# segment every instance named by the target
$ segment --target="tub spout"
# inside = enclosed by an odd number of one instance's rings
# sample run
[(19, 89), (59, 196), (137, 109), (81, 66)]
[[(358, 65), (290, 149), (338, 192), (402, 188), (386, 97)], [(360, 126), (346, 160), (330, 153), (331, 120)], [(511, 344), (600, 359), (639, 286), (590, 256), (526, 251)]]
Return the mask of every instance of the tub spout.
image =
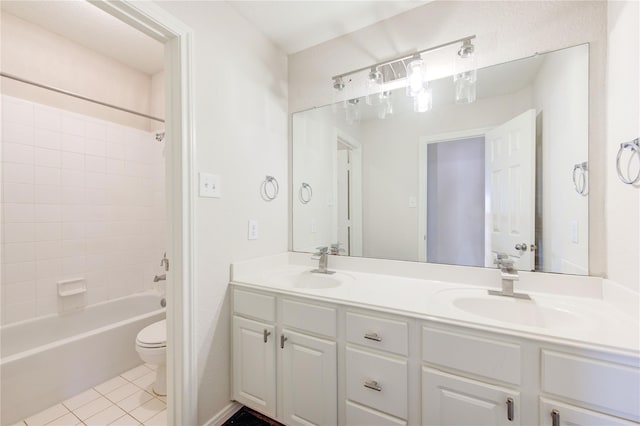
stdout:
[(158, 275), (154, 276), (153, 282), (157, 282), (161, 281), (166, 280), (166, 274), (161, 274), (163, 275)]

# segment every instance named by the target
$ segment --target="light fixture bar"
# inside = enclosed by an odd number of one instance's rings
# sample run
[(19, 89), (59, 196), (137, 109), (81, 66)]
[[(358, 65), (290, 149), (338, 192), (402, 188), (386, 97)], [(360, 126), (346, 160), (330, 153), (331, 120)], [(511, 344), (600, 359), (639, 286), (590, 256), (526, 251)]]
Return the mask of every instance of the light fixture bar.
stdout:
[(435, 46), (405, 55), (364, 67), (344, 73), (332, 76), (332, 80), (338, 79), (354, 74), (367, 70), (396, 62), (405, 60), (424, 53), (430, 52), (444, 48), (454, 44), (472, 40), (476, 38), (476, 34), (469, 36), (465, 37), (452, 41)]

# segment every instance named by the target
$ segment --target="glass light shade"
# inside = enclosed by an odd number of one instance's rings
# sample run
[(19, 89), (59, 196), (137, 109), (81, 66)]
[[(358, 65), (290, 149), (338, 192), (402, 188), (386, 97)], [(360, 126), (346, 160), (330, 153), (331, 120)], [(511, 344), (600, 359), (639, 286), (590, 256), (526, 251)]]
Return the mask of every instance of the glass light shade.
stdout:
[(384, 81), (383, 75), (380, 71), (376, 69), (372, 69), (368, 76), (366, 84), (366, 103), (369, 105), (377, 105), (381, 104), (383, 99), (382, 90), (383, 85)]
[(346, 102), (346, 120), (347, 124), (352, 125), (360, 119), (360, 110), (358, 106), (359, 99), (351, 99)]
[(456, 75), (457, 78), (454, 78), (455, 84), (455, 99), (457, 104), (466, 104), (475, 102), (476, 98), (476, 89), (477, 83), (476, 70), (462, 73)]
[(433, 99), (432, 90), (429, 86), (424, 88), (414, 98), (414, 112), (426, 112), (432, 109), (432, 105)]
[(407, 94), (410, 96), (415, 96), (423, 90), (424, 83), (426, 80), (426, 67), (422, 58), (418, 56), (411, 60), (407, 66)]
[(386, 119), (389, 115), (393, 114), (393, 106), (390, 99), (389, 92), (385, 92), (381, 94), (383, 99), (381, 104), (377, 110), (377, 115), (379, 119)]

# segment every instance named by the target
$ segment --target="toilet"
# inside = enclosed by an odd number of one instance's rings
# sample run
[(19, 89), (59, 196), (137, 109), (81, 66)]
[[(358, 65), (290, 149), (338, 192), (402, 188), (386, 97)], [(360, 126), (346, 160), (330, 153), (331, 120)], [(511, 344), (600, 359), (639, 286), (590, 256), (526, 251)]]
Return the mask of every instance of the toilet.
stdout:
[(156, 374), (156, 379), (153, 385), (153, 390), (158, 396), (166, 396), (166, 319), (154, 323), (142, 329), (138, 334), (136, 340), (136, 349), (141, 359), (145, 362), (150, 364), (157, 365)]

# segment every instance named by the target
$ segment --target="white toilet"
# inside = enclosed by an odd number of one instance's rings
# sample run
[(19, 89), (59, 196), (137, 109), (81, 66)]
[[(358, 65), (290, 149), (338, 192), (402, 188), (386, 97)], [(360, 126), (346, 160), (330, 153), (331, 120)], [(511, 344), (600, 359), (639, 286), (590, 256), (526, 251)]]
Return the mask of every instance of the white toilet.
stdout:
[(138, 334), (136, 340), (136, 349), (141, 359), (147, 363), (157, 365), (156, 374), (156, 380), (153, 386), (153, 390), (158, 396), (166, 396), (166, 319), (154, 323), (142, 329)]

